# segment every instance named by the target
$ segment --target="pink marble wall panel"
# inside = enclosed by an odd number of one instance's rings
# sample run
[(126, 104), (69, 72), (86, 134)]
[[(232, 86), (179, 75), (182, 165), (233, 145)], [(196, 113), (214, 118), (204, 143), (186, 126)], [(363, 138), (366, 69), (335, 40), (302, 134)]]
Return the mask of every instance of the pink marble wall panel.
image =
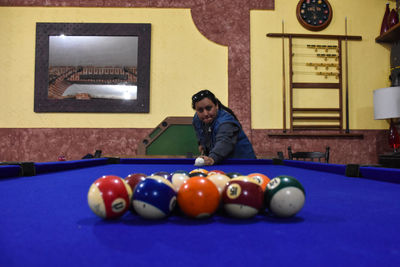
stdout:
[[(165, 8), (180, 7), (184, 7), (189, 8), (201, 5), (208, 5), (221, 0), (0, 0), (0, 5), (5, 6), (92, 6), (115, 7), (161, 7)], [(274, 0), (252, 0), (248, 1), (241, 1), (243, 6), (247, 7), (248, 6), (252, 9), (274, 9)]]
[(67, 160), (75, 160), (80, 159), (85, 155), (89, 153), (93, 154), (97, 149), (102, 150), (103, 155), (116, 156), (135, 156), (138, 143), (150, 133), (151, 129), (109, 129), (65, 128), (0, 128), (0, 161), (32, 161), (36, 162), (51, 161), (57, 161), (59, 155), (64, 154)]
[[(288, 159), (287, 147), (291, 146), (293, 151), (319, 151), (324, 152), (326, 146), (330, 146), (330, 163), (345, 164), (378, 164), (378, 155), (391, 152), (387, 139), (387, 131), (383, 130), (363, 130), (351, 131), (351, 133), (363, 135), (363, 138), (348, 137), (290, 137), (286, 136), (278, 137), (270, 137), (269, 134), (280, 134), (283, 130), (253, 130), (252, 135), (252, 142), (257, 155), (261, 157), (277, 157), (277, 152), (281, 150)], [(320, 131), (319, 133), (328, 133)], [(311, 132), (317, 134), (318, 132)]]
[[(1, 128), (0, 133), (0, 161), (32, 161), (36, 162), (51, 161), (56, 161), (59, 155), (64, 154), (68, 160), (75, 160), (80, 159), (89, 152), (93, 154), (96, 149), (103, 150), (103, 155), (114, 156), (136, 156), (138, 144), (151, 133), (153, 129), (127, 129), (123, 128), (111, 129), (63, 128), (12, 128)], [(283, 132), (279, 130), (253, 130), (250, 137), (258, 158), (270, 158), (277, 157), (277, 152), (282, 151), (287, 159), (287, 146), (292, 146), (293, 151), (324, 151), (326, 146), (330, 146), (330, 163), (347, 164), (378, 164), (378, 154), (391, 152), (387, 141), (387, 131), (371, 130), (351, 131), (356, 134), (362, 134), (364, 138), (322, 137), (269, 137), (268, 135)]]
[(250, 12), (251, 6), (249, 2), (245, 3), (239, 0), (222, 0), (213, 2), (209, 4), (192, 8), (192, 14), (193, 20), (200, 32), (209, 39), (215, 42), (229, 47), (228, 52), (228, 105), (237, 115), (241, 122), (247, 134), (251, 132), (251, 104), (250, 81)]

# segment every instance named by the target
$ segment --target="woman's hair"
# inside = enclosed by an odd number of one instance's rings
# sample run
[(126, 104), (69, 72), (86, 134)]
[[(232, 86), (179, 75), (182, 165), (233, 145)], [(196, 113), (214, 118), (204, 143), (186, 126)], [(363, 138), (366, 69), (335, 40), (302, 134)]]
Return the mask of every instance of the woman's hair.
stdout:
[(223, 105), (215, 96), (211, 91), (207, 90), (202, 90), (192, 96), (192, 108), (195, 109), (195, 104), (205, 98), (207, 98), (211, 100), (215, 105), (218, 105), (219, 109), (222, 109), (228, 112), (229, 113), (238, 121), (237, 117), (231, 109)]

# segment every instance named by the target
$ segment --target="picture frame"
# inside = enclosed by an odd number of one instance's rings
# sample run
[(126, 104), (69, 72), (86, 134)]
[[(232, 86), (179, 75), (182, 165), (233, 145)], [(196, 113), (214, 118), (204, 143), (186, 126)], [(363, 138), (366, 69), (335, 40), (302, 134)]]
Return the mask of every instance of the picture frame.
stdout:
[(36, 23), (35, 77), (34, 112), (82, 112), (105, 113), (149, 113), (151, 33), (151, 24), (129, 23)]

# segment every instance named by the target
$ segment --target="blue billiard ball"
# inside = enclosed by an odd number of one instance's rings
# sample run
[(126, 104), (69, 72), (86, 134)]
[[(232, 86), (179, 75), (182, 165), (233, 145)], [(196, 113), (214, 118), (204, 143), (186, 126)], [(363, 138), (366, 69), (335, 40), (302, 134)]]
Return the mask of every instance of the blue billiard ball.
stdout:
[(167, 217), (172, 211), (175, 207), (176, 203), (176, 192), (172, 184), (168, 180), (161, 178), (157, 176), (147, 176), (146, 179), (138, 184), (135, 189), (132, 202), (134, 210), (142, 217), (148, 219), (161, 219)]

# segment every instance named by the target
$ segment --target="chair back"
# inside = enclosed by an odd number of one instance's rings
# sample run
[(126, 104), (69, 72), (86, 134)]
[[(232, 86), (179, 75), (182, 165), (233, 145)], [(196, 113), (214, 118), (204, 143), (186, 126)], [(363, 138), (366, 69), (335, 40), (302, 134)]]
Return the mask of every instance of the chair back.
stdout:
[(321, 159), (325, 159), (325, 163), (329, 163), (329, 155), (330, 147), (328, 146), (326, 147), (326, 151), (324, 152), (293, 152), (291, 148), (291, 146), (289, 146), (288, 149), (288, 155), (290, 160), (305, 160), (303, 161), (309, 160), (314, 161), (314, 159), (318, 159), (318, 162), (321, 162)]

